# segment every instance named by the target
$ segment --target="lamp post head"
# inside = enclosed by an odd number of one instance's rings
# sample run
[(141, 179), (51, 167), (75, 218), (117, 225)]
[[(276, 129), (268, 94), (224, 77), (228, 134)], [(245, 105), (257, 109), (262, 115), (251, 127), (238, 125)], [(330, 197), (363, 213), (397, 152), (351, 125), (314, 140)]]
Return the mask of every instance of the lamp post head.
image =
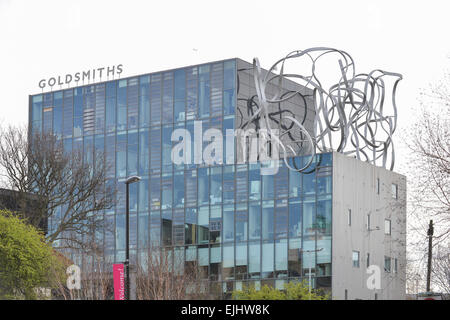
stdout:
[(125, 182), (125, 184), (129, 184), (140, 181), (141, 179), (141, 177), (137, 176), (130, 176), (132, 177), (128, 177)]

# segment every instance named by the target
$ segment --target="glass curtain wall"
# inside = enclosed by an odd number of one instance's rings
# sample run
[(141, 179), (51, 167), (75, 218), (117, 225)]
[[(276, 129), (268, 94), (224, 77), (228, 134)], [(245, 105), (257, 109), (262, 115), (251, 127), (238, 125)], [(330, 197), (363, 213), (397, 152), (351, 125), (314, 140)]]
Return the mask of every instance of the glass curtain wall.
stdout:
[[(84, 150), (87, 161), (96, 161), (91, 150), (103, 151), (108, 164), (107, 183), (117, 188), (116, 206), (104, 213), (106, 223), (113, 225), (112, 232), (105, 231), (99, 241), (104, 248), (105, 256), (113, 262), (123, 262), (125, 255), (125, 180), (127, 176), (139, 174), (142, 178), (140, 182), (130, 185), (130, 252), (133, 261), (144, 255), (150, 246), (165, 246), (177, 249), (177, 254), (184, 258), (187, 267), (197, 260), (202, 277), (216, 283), (224, 293), (249, 283), (256, 285), (267, 284), (280, 287), (285, 281), (307, 277), (310, 270), (316, 278), (316, 286), (331, 286), (331, 154), (318, 155), (308, 173), (301, 174), (290, 170), (280, 160), (278, 174), (271, 176), (261, 176), (259, 164), (220, 164), (208, 166), (201, 164), (174, 165), (171, 160), (171, 150), (175, 143), (170, 137), (174, 129), (186, 128), (194, 141), (194, 121), (201, 121), (203, 130), (214, 128), (226, 134), (226, 129), (234, 129), (237, 97), (237, 71), (236, 60), (226, 60), (209, 64), (162, 72), (32, 96), (30, 100), (30, 127), (33, 132), (51, 131), (63, 140), (64, 146), (68, 152), (80, 146)], [(299, 156), (289, 160), (298, 162), (307, 161)], [(224, 158), (229, 145), (224, 144)]]

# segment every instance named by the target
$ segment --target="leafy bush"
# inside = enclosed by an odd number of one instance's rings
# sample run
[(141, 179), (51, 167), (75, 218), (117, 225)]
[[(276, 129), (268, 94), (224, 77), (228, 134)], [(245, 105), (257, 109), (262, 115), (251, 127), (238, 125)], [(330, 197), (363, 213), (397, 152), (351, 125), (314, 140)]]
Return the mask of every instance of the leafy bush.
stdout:
[(253, 286), (244, 286), (242, 290), (234, 291), (232, 295), (233, 299), (240, 300), (327, 300), (330, 298), (328, 294), (325, 294), (317, 290), (312, 289), (310, 295), (309, 290), (309, 286), (306, 281), (299, 282), (297, 281), (285, 284), (284, 290), (280, 290), (266, 285), (262, 286), (260, 290), (256, 290)]
[(40, 288), (48, 288), (54, 275), (55, 267), (59, 264), (50, 245), (46, 244), (44, 240), (44, 236), (34, 227), (10, 213), (12, 212), (0, 210), (0, 299), (37, 299), (42, 297)]

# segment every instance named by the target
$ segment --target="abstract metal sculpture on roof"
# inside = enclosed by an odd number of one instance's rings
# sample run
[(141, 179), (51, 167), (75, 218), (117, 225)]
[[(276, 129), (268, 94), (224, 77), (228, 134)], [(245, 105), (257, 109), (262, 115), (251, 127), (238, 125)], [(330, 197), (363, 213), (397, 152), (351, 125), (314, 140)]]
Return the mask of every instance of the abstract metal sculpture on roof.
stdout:
[[(395, 158), (394, 147), (392, 138), (397, 126), (396, 88), (403, 75), (376, 69), (368, 73), (356, 74), (354, 61), (350, 55), (344, 51), (323, 47), (318, 47), (305, 50), (294, 51), (276, 62), (267, 72), (263, 71), (257, 58), (253, 62), (253, 75), (257, 94), (249, 99), (247, 104), (252, 110), (250, 119), (239, 126), (243, 129), (252, 124), (266, 133), (273, 143), (277, 143), (288, 168), (301, 172), (306, 170), (312, 162), (316, 153), (327, 152), (333, 150), (388, 169), (393, 170)], [(293, 112), (283, 113), (284, 105), (297, 96), (312, 101), (315, 111), (313, 133), (304, 128), (308, 104), (304, 103), (303, 119), (299, 119), (301, 112)], [(294, 165), (288, 161), (288, 155), (306, 154), (305, 149), (310, 156), (310, 161), (300, 166)], [(307, 93), (299, 91), (287, 91), (284, 84), (288, 80), (292, 80), (309, 89)], [(286, 71), (292, 64), (308, 69), (310, 74), (304, 74)], [(338, 77), (325, 88), (325, 83), (330, 77), (330, 72), (334, 68)], [(325, 78), (319, 74), (322, 62), (326, 71)], [(274, 135), (274, 120), (280, 133)]]

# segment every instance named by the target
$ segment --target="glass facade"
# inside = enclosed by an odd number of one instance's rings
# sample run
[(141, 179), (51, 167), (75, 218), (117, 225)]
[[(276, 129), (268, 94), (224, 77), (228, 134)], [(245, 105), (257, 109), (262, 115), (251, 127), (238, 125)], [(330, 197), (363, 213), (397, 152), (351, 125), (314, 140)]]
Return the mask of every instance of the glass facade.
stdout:
[[(143, 180), (130, 185), (130, 255), (133, 262), (152, 245), (170, 247), (183, 257), (187, 266), (192, 261), (197, 261), (203, 277), (221, 292), (230, 291), (252, 281), (256, 286), (267, 284), (279, 287), (290, 279), (307, 278), (310, 269), (317, 287), (331, 287), (331, 263), (332, 153), (317, 155), (309, 171), (301, 174), (290, 170), (280, 160), (278, 173), (274, 175), (260, 175), (260, 163), (215, 165), (189, 164), (176, 165), (171, 162), (172, 133), (175, 129), (186, 128), (194, 136), (194, 121), (201, 121), (203, 130), (215, 128), (223, 132), (236, 126), (235, 116), (237, 100), (237, 64), (235, 59), (116, 80), (32, 96), (30, 102), (30, 125), (33, 132), (52, 131), (62, 140), (67, 151), (80, 147), (88, 161), (95, 161), (94, 150), (103, 151), (108, 165), (108, 184), (116, 185), (116, 206), (104, 213), (105, 220), (114, 226), (113, 233), (105, 232), (99, 239), (105, 249), (105, 256), (113, 262), (123, 262), (125, 255), (125, 178), (131, 175), (139, 175)], [(289, 158), (300, 166), (308, 157)]]

